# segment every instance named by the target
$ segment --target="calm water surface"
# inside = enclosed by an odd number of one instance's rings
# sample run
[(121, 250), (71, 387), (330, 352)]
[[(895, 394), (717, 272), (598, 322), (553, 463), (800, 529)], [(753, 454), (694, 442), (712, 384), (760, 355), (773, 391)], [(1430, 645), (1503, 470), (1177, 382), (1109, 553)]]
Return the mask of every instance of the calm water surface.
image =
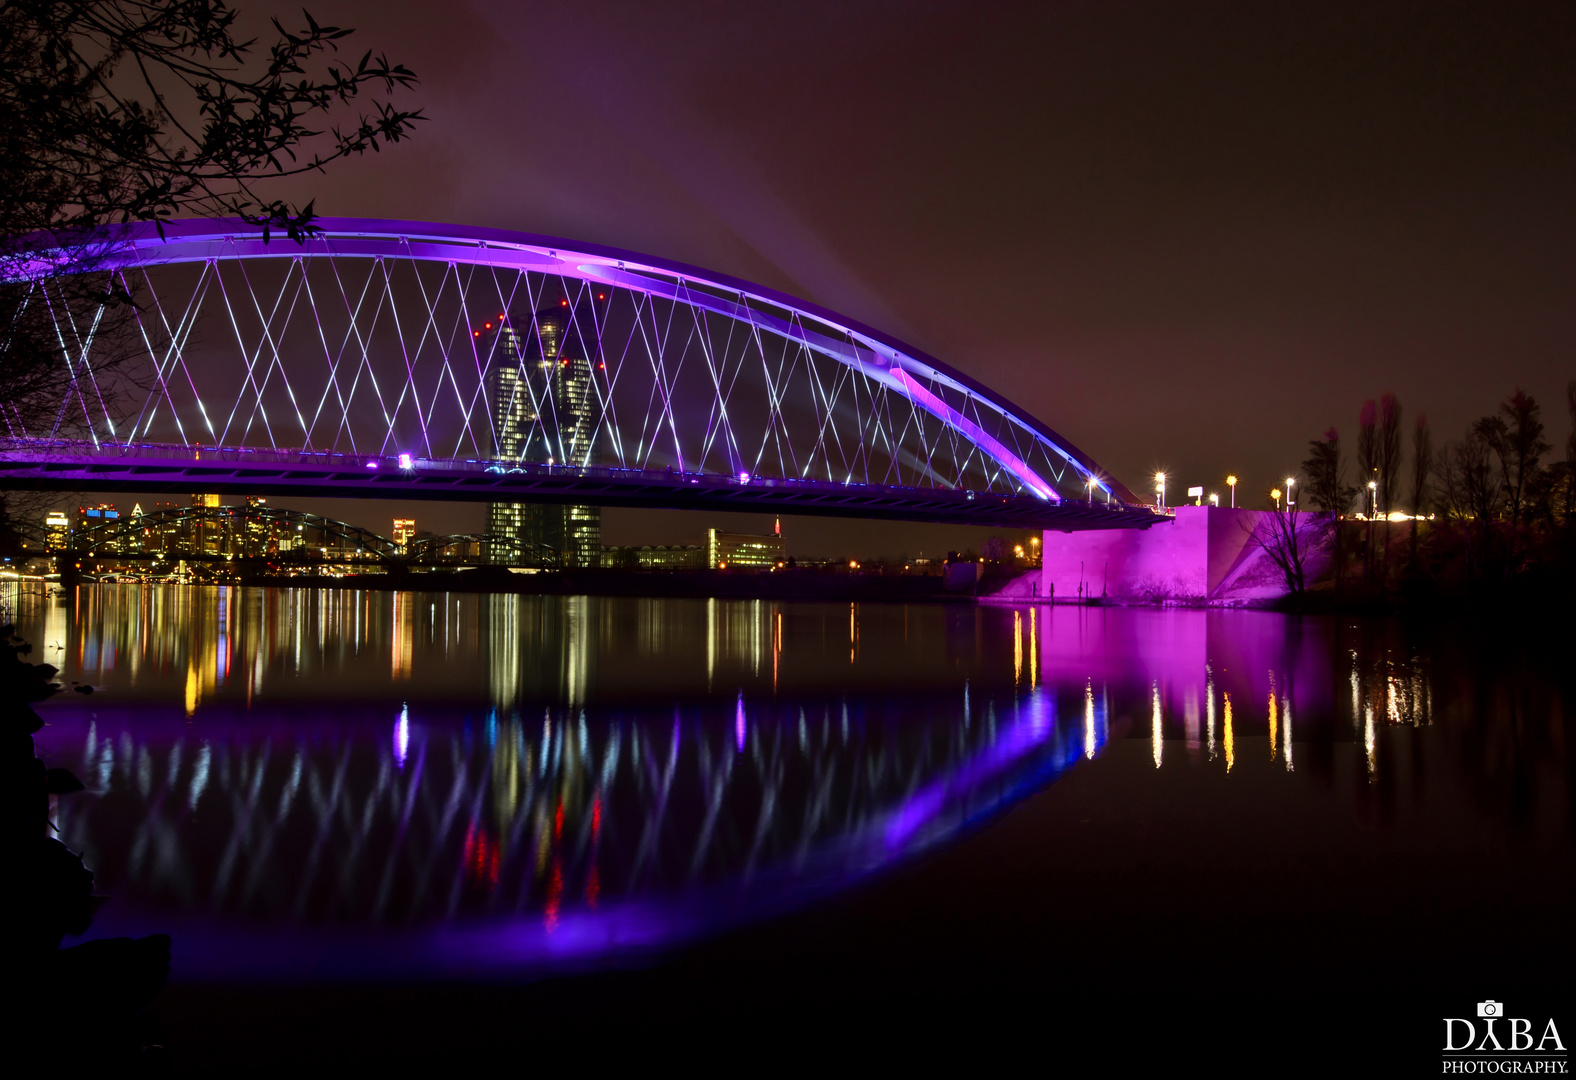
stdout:
[[(34, 652), (95, 693), (60, 695), (44, 705), (39, 753), (79, 774), (90, 791), (60, 800), (56, 822), (110, 896), (93, 934), (173, 933), (177, 980), (527, 977), (590, 966), (621, 965), (832, 895), (900, 863), (922, 861), (1075, 771), (1108, 769), (1115, 751), (1147, 760), (1132, 793), (1207, 808), (1256, 784), (1311, 790), (1328, 821), (1405, 833), (1409, 853), (1488, 845), (1528, 869), (1527, 888), (1568, 888), (1573, 840), (1570, 665), (1517, 651), (1489, 658), (1459, 634), (1410, 633), (1391, 623), (1301, 619), (1251, 612), (656, 600), (92, 585), (66, 600), (25, 592), (9, 596)], [(1265, 832), (1261, 856), (1294, 859), (1328, 839), (1309, 829)]]

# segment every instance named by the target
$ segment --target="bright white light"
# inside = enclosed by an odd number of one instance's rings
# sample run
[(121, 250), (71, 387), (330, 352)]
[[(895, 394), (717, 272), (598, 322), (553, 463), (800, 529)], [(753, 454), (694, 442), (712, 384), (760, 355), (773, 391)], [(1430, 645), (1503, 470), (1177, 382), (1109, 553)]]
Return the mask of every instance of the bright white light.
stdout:
[(743, 483), (748, 483), (751, 477), (749, 473), (741, 471), (738, 475), (738, 479)]
[(375, 470), (379, 467), (375, 462), (368, 462), (365, 468)]
[(413, 468), (413, 462), (412, 455), (405, 453), (398, 454), (398, 465), (401, 470), (409, 470)]

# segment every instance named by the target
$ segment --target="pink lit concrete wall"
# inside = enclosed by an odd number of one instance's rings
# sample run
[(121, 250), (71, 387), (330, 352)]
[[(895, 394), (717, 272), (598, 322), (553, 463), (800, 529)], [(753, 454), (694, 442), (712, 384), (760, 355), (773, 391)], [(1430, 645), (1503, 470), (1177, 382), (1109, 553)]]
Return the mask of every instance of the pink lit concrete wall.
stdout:
[[(1268, 536), (1269, 512), (1188, 506), (1177, 508), (1173, 518), (1144, 530), (1110, 530), (1069, 533), (1046, 531), (1043, 538), (1042, 595), (1054, 595), (1059, 602), (1091, 597), (1127, 603), (1244, 603), (1269, 601), (1286, 593), (1284, 575), (1252, 536)], [(1328, 569), (1329, 555), (1320, 524), (1312, 515), (1298, 515), (1304, 519), (1297, 532), (1306, 552), (1306, 579), (1310, 585)]]

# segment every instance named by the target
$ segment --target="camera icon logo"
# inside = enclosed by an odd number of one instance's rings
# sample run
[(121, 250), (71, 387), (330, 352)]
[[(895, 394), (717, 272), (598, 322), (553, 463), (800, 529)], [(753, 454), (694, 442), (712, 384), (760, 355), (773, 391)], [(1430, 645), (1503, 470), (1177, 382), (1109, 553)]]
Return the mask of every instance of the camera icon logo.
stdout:
[(1480, 1017), (1487, 1017), (1489, 1018), (1503, 1016), (1503, 1004), (1492, 1000), (1487, 1000), (1477, 1004), (1477, 1015)]

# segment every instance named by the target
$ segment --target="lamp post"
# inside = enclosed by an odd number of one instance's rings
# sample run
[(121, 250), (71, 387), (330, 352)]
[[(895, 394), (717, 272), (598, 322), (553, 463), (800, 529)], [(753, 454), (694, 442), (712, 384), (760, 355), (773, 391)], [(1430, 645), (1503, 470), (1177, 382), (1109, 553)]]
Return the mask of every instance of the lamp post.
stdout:
[(1231, 508), (1235, 509), (1235, 489), (1238, 479), (1235, 475), (1228, 475), (1227, 482), (1231, 489)]
[(1095, 478), (1092, 475), (1086, 479), (1086, 485), (1088, 492), (1088, 502), (1092, 507), (1093, 499), (1093, 495), (1096, 484)]
[(1158, 472), (1155, 476), (1156, 488), (1158, 496), (1160, 509), (1165, 509), (1165, 474), (1162, 472)]
[(1291, 512), (1294, 502), (1292, 489), (1295, 482), (1295, 478), (1289, 477), (1286, 480), (1286, 495), (1287, 511)]
[(1210, 493), (1209, 499), (1213, 507), (1218, 508), (1219, 502), (1218, 493)]
[(1370, 481), (1368, 485), (1370, 491), (1371, 503), (1369, 516), (1371, 520), (1377, 516), (1377, 485), (1376, 481)]
[(1278, 488), (1274, 488), (1270, 493), (1276, 504), (1276, 510), (1279, 511), (1280, 505), (1281, 490)]

